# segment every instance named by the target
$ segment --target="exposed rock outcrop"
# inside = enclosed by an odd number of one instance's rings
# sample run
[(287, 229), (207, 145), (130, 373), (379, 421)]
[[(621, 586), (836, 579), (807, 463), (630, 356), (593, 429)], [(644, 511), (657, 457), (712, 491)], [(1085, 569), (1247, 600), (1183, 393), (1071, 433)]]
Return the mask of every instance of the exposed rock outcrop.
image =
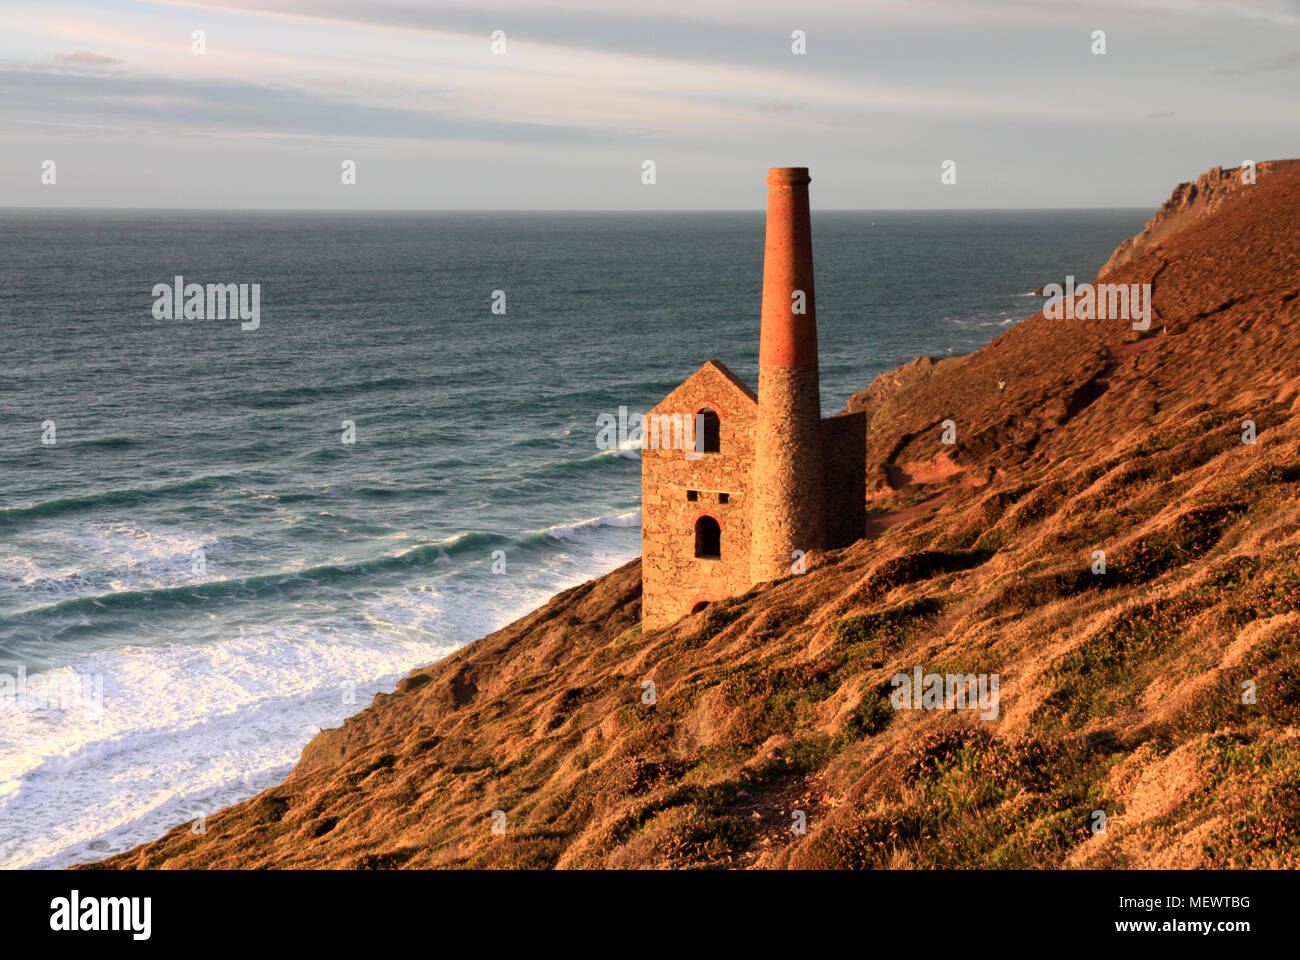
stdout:
[(953, 363), (960, 358), (918, 357), (903, 366), (879, 374), (867, 388), (852, 395), (843, 412), (865, 412), (869, 424), (873, 415), (885, 401), (904, 392), (919, 383), (929, 378), (945, 364)]
[(1180, 183), (1139, 235), (1123, 242), (1099, 272), (1099, 278), (1103, 278), (1128, 261), (1158, 245), (1161, 241), (1188, 227), (1197, 220), (1221, 209), (1225, 203), (1258, 185), (1260, 180), (1276, 172), (1278, 168), (1298, 161), (1256, 163), (1254, 184), (1246, 182), (1245, 167), (1224, 169), (1217, 166), (1200, 175), (1195, 182)]

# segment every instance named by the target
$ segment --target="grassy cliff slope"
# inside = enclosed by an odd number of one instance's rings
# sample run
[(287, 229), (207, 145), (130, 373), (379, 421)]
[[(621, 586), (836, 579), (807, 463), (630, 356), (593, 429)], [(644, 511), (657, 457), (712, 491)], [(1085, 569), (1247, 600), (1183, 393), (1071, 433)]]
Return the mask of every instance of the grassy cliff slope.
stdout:
[[(977, 353), (889, 379), (853, 401), (871, 409), (868, 460), (874, 538), (813, 559), (807, 573), (764, 586), (658, 631), (640, 631), (638, 563), (563, 593), (529, 616), (412, 675), (339, 728), (317, 735), (287, 782), (211, 817), (201, 837), (182, 824), (161, 839), (104, 861), (102, 867), (997, 867), (1300, 866), (1300, 161), (1262, 166), (1256, 186), (1201, 191), (1213, 201), (1199, 209), (1184, 184), (1172, 210), (1107, 264), (1104, 281), (1154, 284), (1151, 330), (1135, 332), (1127, 320), (1026, 320)], [(919, 666), (926, 672), (999, 675), (998, 717), (968, 711), (894, 710), (889, 678)], [(956, 422), (957, 444), (940, 444), (942, 421)], [(1106, 573), (1093, 573), (1095, 550), (1105, 551)], [(1245, 420), (1254, 421), (1255, 443), (1242, 443)], [(505, 812), (504, 834), (492, 833), (496, 810)]]

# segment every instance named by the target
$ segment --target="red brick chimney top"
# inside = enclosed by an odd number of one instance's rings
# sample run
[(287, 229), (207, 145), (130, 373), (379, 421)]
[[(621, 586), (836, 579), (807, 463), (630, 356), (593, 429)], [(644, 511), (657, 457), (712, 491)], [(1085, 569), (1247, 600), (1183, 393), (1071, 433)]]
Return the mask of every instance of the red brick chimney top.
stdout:
[(818, 358), (808, 186), (810, 179), (807, 167), (769, 168), (759, 361), (760, 365), (790, 367), (815, 365)]
[(770, 169), (766, 182), (770, 185), (785, 184), (789, 185), (808, 184), (811, 180), (807, 167), (791, 167), (785, 168), (775, 167)]

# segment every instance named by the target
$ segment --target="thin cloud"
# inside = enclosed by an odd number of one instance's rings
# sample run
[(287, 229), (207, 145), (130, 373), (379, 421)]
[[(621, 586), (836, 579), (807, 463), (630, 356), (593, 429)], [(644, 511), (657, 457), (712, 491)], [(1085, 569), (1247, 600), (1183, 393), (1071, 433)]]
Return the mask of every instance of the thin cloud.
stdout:
[(1136, 6), (1178, 14), (1260, 21), (1278, 23), (1293, 26), (1300, 22), (1300, 0), (1102, 0), (1109, 5), (1130, 8)]
[(596, 144), (643, 139), (634, 130), (584, 126), (458, 118), (436, 112), (365, 105), (346, 100), (320, 96), (289, 87), (276, 87), (231, 80), (222, 81), (77, 74), (44, 70), (0, 70), (0, 116), (9, 113), (11, 123), (24, 117), (13, 113), (18, 104), (27, 115), (67, 118), (68, 123), (96, 122), (104, 127), (114, 123), (126, 129), (147, 122), (151, 127), (162, 124), (194, 134), (266, 133), (290, 136), (408, 140)]
[(72, 64), (93, 65), (108, 65), (122, 63), (120, 59), (108, 56), (98, 55), (88, 50), (78, 49), (72, 53), (63, 55), (58, 58), (59, 62)]
[(1249, 68), (1214, 70), (1215, 75), (1250, 76), (1260, 73), (1288, 70), (1300, 65), (1300, 51), (1293, 50)]

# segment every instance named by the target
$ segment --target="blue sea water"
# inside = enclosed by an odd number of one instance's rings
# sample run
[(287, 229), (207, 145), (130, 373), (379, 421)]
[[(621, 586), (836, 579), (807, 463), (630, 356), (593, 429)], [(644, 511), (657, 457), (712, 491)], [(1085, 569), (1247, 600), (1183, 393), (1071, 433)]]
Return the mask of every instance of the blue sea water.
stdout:
[[(605, 572), (639, 553), (640, 466), (635, 452), (597, 449), (597, 416), (647, 410), (706, 360), (718, 359), (755, 386), (763, 239), (763, 213), (455, 214), (168, 213), (0, 210), (0, 681), (0, 822), (0, 867), (61, 866), (122, 850), (279, 782), (316, 729), (336, 725), (405, 673), (517, 618), (559, 590)], [(1089, 280), (1119, 242), (1141, 229), (1149, 210), (938, 213), (813, 213), (823, 406), (831, 414), (877, 374), (921, 355), (967, 354), (1039, 308), (1031, 289), (1071, 273)], [(237, 320), (155, 320), (152, 289), (180, 274), (189, 282), (261, 284), (261, 327), (245, 332)], [(48, 692), (81, 685), (82, 702), (53, 702)], [(505, 314), (492, 313), (494, 291), (505, 292)], [(345, 420), (355, 424), (355, 443), (342, 443)]]

